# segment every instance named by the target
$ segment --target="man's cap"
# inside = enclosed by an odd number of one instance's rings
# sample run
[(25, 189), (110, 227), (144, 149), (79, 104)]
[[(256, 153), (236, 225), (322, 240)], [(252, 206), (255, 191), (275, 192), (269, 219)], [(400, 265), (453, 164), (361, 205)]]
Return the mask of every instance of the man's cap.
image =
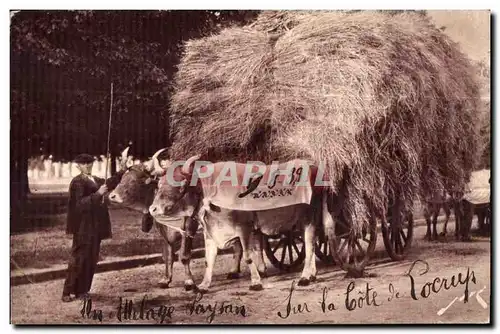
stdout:
[(76, 163), (86, 164), (94, 162), (95, 159), (94, 158), (92, 155), (87, 154), (83, 153), (85, 154), (79, 154), (79, 155), (75, 157), (73, 161)]

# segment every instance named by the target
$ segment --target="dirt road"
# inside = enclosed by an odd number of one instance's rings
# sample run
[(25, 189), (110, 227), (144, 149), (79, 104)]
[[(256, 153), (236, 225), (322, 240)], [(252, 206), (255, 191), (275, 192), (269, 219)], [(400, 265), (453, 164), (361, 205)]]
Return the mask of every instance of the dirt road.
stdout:
[[(454, 242), (428, 242), (421, 240), (425, 231), (424, 227), (418, 227), (415, 231), (414, 244), (409, 258), (403, 262), (388, 262), (370, 267), (367, 271), (370, 277), (355, 279), (344, 278), (344, 273), (336, 267), (318, 264), (318, 281), (307, 287), (293, 286), (301, 272), (280, 273), (268, 263), (270, 277), (263, 280), (264, 290), (256, 292), (248, 289), (250, 283), (248, 270), (243, 263), (243, 278), (228, 281), (225, 277), (231, 262), (231, 255), (218, 256), (211, 291), (203, 296), (183, 290), (183, 267), (176, 262), (173, 288), (162, 290), (155, 285), (163, 273), (163, 265), (158, 265), (99, 274), (94, 277), (91, 304), (78, 301), (67, 304), (60, 302), (63, 280), (11, 287), (12, 319), (13, 324), (28, 323), (125, 323), (203, 324), (212, 323), (257, 324), (285, 324), (296, 323), (327, 324), (408, 323), (488, 323), (490, 313), (490, 239), (477, 237), (472, 243)], [(200, 259), (193, 262), (192, 269), (196, 282), (201, 282), (205, 262)], [(129, 319), (125, 307), (130, 300), (133, 304), (131, 309), (136, 311), (137, 320)], [(466, 290), (469, 296), (467, 304), (462, 297)], [(383, 250), (379, 234), (378, 248)], [(80, 313), (84, 306), (89, 312)]]

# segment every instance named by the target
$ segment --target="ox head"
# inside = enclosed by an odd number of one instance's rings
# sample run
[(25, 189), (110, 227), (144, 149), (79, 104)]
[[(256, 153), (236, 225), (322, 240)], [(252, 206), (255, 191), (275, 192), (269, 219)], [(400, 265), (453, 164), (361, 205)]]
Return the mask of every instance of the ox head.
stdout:
[(114, 190), (109, 195), (110, 202), (144, 213), (148, 213), (148, 208), (152, 203), (157, 185), (156, 177), (164, 174), (164, 171), (161, 167), (157, 156), (166, 149), (159, 149), (152, 157), (152, 164), (145, 163), (131, 166), (127, 168), (126, 164), (128, 148), (122, 152), (120, 171), (121, 177), (120, 181)]
[(200, 158), (199, 154), (190, 158), (181, 166), (172, 165), (168, 166), (168, 171), (166, 176), (162, 177), (158, 185), (158, 189), (152, 204), (149, 209), (150, 214), (157, 220), (170, 226), (174, 220), (178, 222), (179, 218), (191, 217), (196, 209), (200, 201), (200, 192), (197, 186), (190, 186), (191, 179), (193, 172), (193, 164)]

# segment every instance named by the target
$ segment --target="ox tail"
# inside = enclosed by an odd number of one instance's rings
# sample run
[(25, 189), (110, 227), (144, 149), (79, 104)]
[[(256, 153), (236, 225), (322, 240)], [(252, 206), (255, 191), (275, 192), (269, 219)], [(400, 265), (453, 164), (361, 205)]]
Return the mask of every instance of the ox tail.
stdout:
[(321, 219), (324, 230), (324, 233), (326, 237), (330, 240), (332, 240), (335, 236), (335, 224), (332, 216), (328, 208), (328, 199), (330, 198), (328, 190), (324, 190), (322, 195), (321, 212)]

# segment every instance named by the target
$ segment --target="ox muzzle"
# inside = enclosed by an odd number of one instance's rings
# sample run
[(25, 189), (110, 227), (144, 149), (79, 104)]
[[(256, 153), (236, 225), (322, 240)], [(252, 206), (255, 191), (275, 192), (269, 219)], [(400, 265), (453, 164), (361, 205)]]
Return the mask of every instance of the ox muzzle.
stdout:
[(112, 191), (109, 195), (108, 197), (109, 199), (112, 203), (121, 204), (123, 203), (123, 199), (121, 198), (119, 194), (114, 191)]

